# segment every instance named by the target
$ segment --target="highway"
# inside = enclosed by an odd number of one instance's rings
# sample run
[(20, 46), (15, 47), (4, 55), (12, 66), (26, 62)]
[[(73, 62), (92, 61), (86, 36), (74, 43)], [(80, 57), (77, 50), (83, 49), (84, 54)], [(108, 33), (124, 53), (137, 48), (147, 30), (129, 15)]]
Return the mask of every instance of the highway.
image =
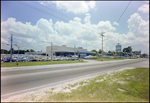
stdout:
[(105, 73), (109, 71), (114, 71), (122, 68), (135, 67), (141, 67), (148, 66), (149, 68), (149, 59), (133, 59), (129, 60), (111, 61), (95, 61), (87, 63), (65, 64), (53, 65), (45, 66), (19, 67), (5, 68), (1, 68), (1, 98), (7, 98), (14, 95), (24, 93), (26, 92), (38, 90), (42, 88), (48, 87), (48, 86), (61, 84), (61, 83), (74, 80), (74, 79), (83, 78), (87, 76), (93, 75), (97, 75)]

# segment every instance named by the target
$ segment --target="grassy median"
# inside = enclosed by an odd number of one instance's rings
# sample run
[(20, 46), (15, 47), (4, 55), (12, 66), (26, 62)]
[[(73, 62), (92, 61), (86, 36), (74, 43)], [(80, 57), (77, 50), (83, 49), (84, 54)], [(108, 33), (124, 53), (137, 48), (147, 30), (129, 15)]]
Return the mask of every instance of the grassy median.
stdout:
[[(39, 92), (25, 95), (25, 96), (11, 100), (12, 101), (29, 101), (48, 102), (73, 102), (71, 101), (76, 102), (149, 102), (149, 68), (137, 68), (135, 69), (128, 69), (121, 71), (114, 72), (101, 75), (91, 79), (86, 79), (88, 80), (78, 82), (74, 84), (69, 84), (65, 87), (62, 88), (61, 91), (58, 92), (54, 92), (56, 88), (52, 88), (48, 90), (43, 91), (44, 93)], [(64, 92), (66, 90), (69, 92)], [(77, 89), (72, 89), (75, 88)]]
[(38, 61), (34, 62), (18, 62), (18, 64), (17, 66), (17, 62), (13, 62), (9, 63), (11, 62), (5, 63), (1, 63), (1, 67), (14, 67), (27, 66), (33, 66), (42, 65), (46, 65), (59, 64), (63, 64), (76, 63), (86, 63), (86, 61), (51, 61), (53, 62), (49, 61)]
[[(103, 61), (107, 61), (120, 60), (126, 60), (123, 58), (103, 58)], [(99, 58), (96, 57), (94, 58), (89, 58), (92, 60), (102, 61), (102, 58), (98, 57)]]

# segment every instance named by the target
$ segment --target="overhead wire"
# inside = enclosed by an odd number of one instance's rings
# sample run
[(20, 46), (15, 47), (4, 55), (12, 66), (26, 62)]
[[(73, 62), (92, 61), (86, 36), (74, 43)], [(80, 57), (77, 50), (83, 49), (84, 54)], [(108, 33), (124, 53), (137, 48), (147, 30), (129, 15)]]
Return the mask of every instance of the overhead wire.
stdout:
[(72, 19), (72, 18), (59, 12), (48, 7), (40, 4), (36, 2), (33, 3), (36, 3), (38, 5), (43, 6), (43, 7), (53, 11), (57, 13), (70, 19)]
[[(50, 15), (59, 19), (66, 21), (66, 20), (56, 16), (51, 14), (48, 12), (42, 10), (34, 7), (25, 3), (19, 2), (18, 3), (25, 6), (26, 6), (35, 10), (39, 11), (48, 15)], [(72, 37), (74, 40), (76, 39), (72, 36)], [(62, 38), (62, 35), (61, 36)]]
[[(117, 21), (117, 24), (121, 18), (129, 6), (131, 2), (131, 0), (130, 1), (126, 7), (121, 15)], [(113, 30), (116, 26), (117, 25), (115, 25), (113, 29), (112, 27), (111, 33)]]
[[(126, 29), (125, 26), (126, 25), (122, 26), (123, 27), (119, 29), (118, 32), (130, 29), (127, 27)], [(136, 18), (138, 15), (135, 16), (135, 17)], [(143, 16), (146, 17), (148, 15)]]
[[(55, 17), (63, 20), (65, 21), (67, 21), (63, 19), (49, 13), (34, 7), (25, 3), (19, 2), (20, 4), (28, 7), (41, 12)], [(131, 1), (129, 3), (121, 15), (117, 21), (118, 23), (119, 21), (125, 12), (129, 5)], [(82, 26), (81, 28), (83, 28), (88, 29), (86, 28), (96, 31), (97, 32), (99, 31), (94, 28), (90, 28)], [(62, 15), (61, 13), (57, 12), (57, 13), (61, 14)], [(55, 10), (52, 11), (56, 12)], [(73, 36), (72, 37), (75, 39)], [(64, 14), (63, 16), (65, 16)], [(70, 18), (69, 16), (68, 18)], [(45, 6), (44, 5), (44, 7), (45, 7)], [(46, 6), (46, 8), (47, 8), (47, 7)], [(50, 9), (50, 8), (49, 7), (49, 9)], [(52, 9), (51, 8), (51, 10), (52, 10)], [(66, 17), (67, 17), (67, 16), (66, 15)]]
[(66, 21), (66, 20), (56, 16), (51, 14), (50, 13), (37, 8), (33, 6), (26, 4), (28, 3), (16, 2), (20, 4), (28, 7), (38, 11), (42, 13), (44, 13), (51, 16), (55, 17), (62, 20)]

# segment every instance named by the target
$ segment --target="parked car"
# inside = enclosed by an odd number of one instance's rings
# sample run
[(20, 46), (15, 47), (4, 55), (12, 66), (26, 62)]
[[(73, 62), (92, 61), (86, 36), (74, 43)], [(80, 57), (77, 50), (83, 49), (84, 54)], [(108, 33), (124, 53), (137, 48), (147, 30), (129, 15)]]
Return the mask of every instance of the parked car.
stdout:
[(30, 61), (37, 61), (37, 59), (30, 59)]
[(27, 59), (25, 58), (20, 58), (19, 57), (18, 62), (27, 62)]
[[(10, 62), (10, 58), (5, 58), (3, 62)], [(12, 62), (16, 62), (16, 60), (14, 59), (12, 59)]]
[(85, 56), (84, 59), (89, 59), (90, 57), (89, 56)]

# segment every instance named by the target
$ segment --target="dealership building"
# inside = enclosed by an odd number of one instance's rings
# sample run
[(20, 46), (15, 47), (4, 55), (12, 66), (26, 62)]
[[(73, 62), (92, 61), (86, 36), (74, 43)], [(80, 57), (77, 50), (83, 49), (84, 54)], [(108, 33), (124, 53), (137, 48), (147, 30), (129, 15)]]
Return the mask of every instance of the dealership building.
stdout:
[[(93, 54), (91, 53), (97, 54), (95, 52), (87, 51), (87, 49), (83, 49), (82, 47), (75, 48), (71, 47), (67, 47), (66, 45), (61, 45), (63, 46), (52, 46), (52, 51), (53, 53), (52, 54), (56, 56), (65, 56), (74, 55), (74, 51), (75, 52), (77, 56), (77, 52), (81, 55), (85, 55), (85, 56)], [(46, 54), (47, 56), (51, 56), (51, 46), (47, 46), (46, 49)]]

